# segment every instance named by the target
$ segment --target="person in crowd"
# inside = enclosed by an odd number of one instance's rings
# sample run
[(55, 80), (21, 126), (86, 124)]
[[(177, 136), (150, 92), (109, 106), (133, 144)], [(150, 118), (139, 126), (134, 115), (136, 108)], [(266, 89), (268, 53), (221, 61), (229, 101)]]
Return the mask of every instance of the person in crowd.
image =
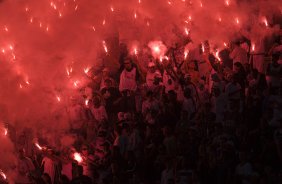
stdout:
[(24, 183), (28, 184), (32, 184), (33, 182), (32, 177), (32, 173), (35, 169), (35, 167), (31, 159), (27, 157), (26, 156), (25, 151), (24, 149), (20, 149), (18, 152), (17, 167), (17, 173), (16, 180), (15, 182), (19, 184)]

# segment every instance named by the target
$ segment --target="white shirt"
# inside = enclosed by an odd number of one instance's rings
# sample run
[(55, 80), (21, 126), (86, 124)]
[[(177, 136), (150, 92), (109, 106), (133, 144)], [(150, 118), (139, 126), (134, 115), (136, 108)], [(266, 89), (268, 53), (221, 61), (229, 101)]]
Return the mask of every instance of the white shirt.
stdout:
[(119, 89), (121, 92), (125, 90), (136, 91), (137, 87), (136, 78), (136, 69), (135, 67), (130, 71), (126, 71), (128, 70), (124, 69), (120, 76), (120, 80)]

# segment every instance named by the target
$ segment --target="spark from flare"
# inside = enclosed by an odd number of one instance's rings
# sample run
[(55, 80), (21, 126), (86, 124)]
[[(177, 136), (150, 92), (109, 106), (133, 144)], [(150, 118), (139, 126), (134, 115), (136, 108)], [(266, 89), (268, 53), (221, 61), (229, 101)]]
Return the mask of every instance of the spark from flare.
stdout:
[(61, 100), (60, 96), (56, 96), (58, 102), (62, 101)]
[(114, 9), (112, 5), (110, 8), (113, 13), (114, 11)]
[(106, 23), (106, 20), (104, 19), (102, 23), (103, 27)]
[(137, 19), (137, 13), (135, 11), (134, 16), (134, 18)]
[(230, 1), (229, 0), (225, 0), (226, 7), (227, 6), (231, 5), (230, 4)]

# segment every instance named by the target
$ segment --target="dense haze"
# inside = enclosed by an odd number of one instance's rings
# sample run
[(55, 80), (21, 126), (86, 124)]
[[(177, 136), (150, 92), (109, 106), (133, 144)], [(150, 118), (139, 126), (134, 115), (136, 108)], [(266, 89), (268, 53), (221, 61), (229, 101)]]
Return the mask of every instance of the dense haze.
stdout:
[[(274, 18), (281, 15), (282, 5), (280, 0), (191, 0), (64, 0), (0, 0), (0, 118), (0, 129), (3, 133), (0, 137), (1, 148), (0, 169), (13, 165), (13, 145), (5, 134), (4, 126), (8, 123), (12, 125), (19, 131), (25, 126), (39, 131), (44, 127), (46, 132), (51, 131), (59, 134), (68, 128), (66, 112), (66, 107), (69, 102), (69, 97), (78, 95), (78, 90), (85, 82), (87, 78), (83, 70), (93, 66), (98, 72), (104, 66), (108, 66), (113, 70), (118, 69), (118, 45), (120, 41), (129, 44), (129, 49), (147, 44), (153, 40), (163, 41), (168, 47), (173, 45), (185, 36), (187, 29), (195, 44), (200, 43), (208, 39), (212, 44), (222, 47), (224, 42), (228, 43), (240, 35), (244, 35), (252, 39), (278, 31), (280, 26), (273, 24), (280, 21)], [(70, 137), (63, 137), (64, 142), (72, 141)], [(106, 48), (109, 53), (104, 53)], [(71, 72), (69, 77), (67, 71)]]

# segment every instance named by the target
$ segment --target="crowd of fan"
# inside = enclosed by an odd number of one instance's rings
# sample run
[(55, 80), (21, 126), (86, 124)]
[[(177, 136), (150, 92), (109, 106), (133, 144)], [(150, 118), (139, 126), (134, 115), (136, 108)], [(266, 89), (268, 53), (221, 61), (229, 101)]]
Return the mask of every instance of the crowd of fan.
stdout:
[[(121, 45), (120, 58), (120, 70), (116, 73), (105, 67), (102, 71), (100, 77), (95, 76), (89, 84), (83, 88), (82, 101), (76, 98), (72, 99), (72, 104), (68, 109), (71, 134), (76, 136), (75, 142), (71, 148), (39, 150), (35, 147), (31, 155), (25, 153), (24, 149), (19, 149), (16, 183), (74, 184), (78, 183), (119, 184), (175, 184), (217, 183), (252, 184), (274, 184), (282, 183), (282, 87), (281, 83), (282, 71), (281, 48), (282, 37), (280, 34), (268, 49), (260, 49), (256, 44), (256, 52), (250, 52), (250, 43), (243, 39), (234, 42), (219, 53), (219, 59), (212, 51), (208, 42), (190, 51), (187, 59), (183, 57), (184, 46), (180, 44), (168, 50), (167, 54), (168, 58), (154, 59), (141, 53), (137, 56), (129, 55), (125, 45)], [(83, 160), (75, 160), (74, 155), (78, 151)], [(39, 138), (40, 145), (45, 141)]]

